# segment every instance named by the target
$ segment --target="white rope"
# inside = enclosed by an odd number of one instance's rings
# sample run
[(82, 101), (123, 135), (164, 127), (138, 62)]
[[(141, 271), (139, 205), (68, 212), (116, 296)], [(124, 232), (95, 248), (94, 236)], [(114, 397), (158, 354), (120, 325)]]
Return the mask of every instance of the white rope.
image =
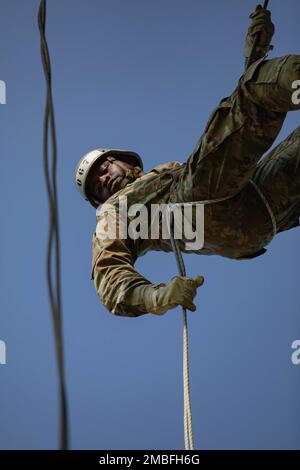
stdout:
[[(189, 371), (188, 339), (188, 329), (186, 309), (184, 308), (182, 309), (183, 315), (183, 381), (184, 403), (184, 434), (185, 450), (194, 450), (194, 440), (192, 426), (192, 418), (190, 394)], [(183, 259), (177, 242), (174, 238), (173, 234), (174, 220), (174, 215), (171, 210), (170, 215), (171, 220), (170, 221), (170, 232), (172, 247), (175, 254), (178, 267), (181, 276), (186, 276), (186, 273)]]
[[(185, 450), (194, 450), (194, 440), (192, 426), (192, 418), (190, 394), (189, 369), (188, 335), (188, 327), (186, 309), (182, 307), (183, 317), (183, 380), (184, 402), (184, 432)], [(211, 204), (221, 202), (235, 197), (231, 195), (231, 196), (215, 199), (198, 201), (194, 201), (183, 203), (170, 203), (167, 205), (170, 215), (170, 237), (173, 251), (176, 257), (177, 264), (180, 275), (186, 277), (186, 272), (183, 258), (177, 241), (174, 237), (174, 213), (172, 210), (172, 206), (184, 206), (192, 204)], [(263, 201), (271, 218), (273, 233), (273, 237), (277, 232), (277, 226), (274, 214), (266, 198), (262, 192), (252, 180), (249, 180)]]
[(185, 441), (185, 450), (194, 450), (194, 440), (192, 426), (192, 418), (190, 396), (189, 369), (188, 341), (188, 334), (187, 315), (185, 309), (183, 309), (183, 320), (184, 324), (183, 329), (183, 375), (184, 397), (184, 419)]

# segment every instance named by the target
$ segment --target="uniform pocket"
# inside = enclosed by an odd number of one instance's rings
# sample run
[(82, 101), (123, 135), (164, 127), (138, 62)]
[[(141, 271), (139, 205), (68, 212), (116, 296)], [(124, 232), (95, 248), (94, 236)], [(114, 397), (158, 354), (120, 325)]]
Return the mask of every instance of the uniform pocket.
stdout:
[(284, 56), (268, 60), (264, 58), (261, 59), (252, 64), (241, 79), (242, 83), (244, 84), (252, 80), (257, 84), (264, 84), (277, 83), (281, 71), (283, 66), (287, 60), (291, 56)]
[(203, 137), (201, 149), (201, 158), (215, 150), (231, 135), (239, 130), (243, 125), (245, 120), (244, 116), (241, 112), (236, 100), (236, 94), (234, 93), (230, 97), (223, 100), (220, 103), (213, 111), (207, 123)]
[(210, 115), (205, 128), (204, 133), (206, 133), (210, 125), (218, 111), (222, 108), (227, 108), (231, 104), (227, 101), (231, 98), (229, 97), (225, 97), (227, 98), (223, 98), (219, 104), (213, 110)]
[[(282, 125), (282, 119), (284, 119), (284, 114), (292, 108), (292, 104), (291, 100), (292, 90), (291, 84), (292, 76), (287, 80), (287, 86), (282, 86), (282, 76), (289, 76), (286, 65), (291, 55), (267, 60), (261, 60), (254, 63), (241, 79), (239, 86), (240, 94), (245, 113), (249, 115), (254, 120), (258, 118), (256, 116), (258, 113), (266, 115), (265, 122), (267, 123), (268, 119), (274, 121), (276, 128)], [(256, 110), (255, 106), (259, 106), (260, 110)], [(282, 114), (280, 117), (278, 113)]]

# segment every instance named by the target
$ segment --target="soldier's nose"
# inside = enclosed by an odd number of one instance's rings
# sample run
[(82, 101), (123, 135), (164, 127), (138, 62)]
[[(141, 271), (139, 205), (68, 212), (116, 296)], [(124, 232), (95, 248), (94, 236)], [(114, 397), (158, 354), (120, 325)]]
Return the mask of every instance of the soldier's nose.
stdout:
[(107, 174), (106, 174), (104, 175), (103, 175), (99, 177), (101, 185), (101, 186), (106, 187), (107, 187), (108, 182), (110, 178), (111, 177)]

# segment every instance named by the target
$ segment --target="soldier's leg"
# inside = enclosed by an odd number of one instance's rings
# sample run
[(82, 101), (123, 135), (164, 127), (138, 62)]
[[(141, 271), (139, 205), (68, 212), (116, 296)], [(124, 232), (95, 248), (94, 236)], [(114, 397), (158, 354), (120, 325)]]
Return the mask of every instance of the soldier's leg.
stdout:
[(300, 56), (285, 56), (268, 61), (262, 60), (255, 62), (240, 79), (237, 87), (231, 96), (222, 101), (212, 114), (207, 125), (201, 142), (188, 159), (182, 172), (174, 184), (174, 190), (171, 198), (173, 202), (177, 201), (208, 200), (232, 196), (239, 192), (248, 182), (255, 170), (258, 161), (274, 142), (283, 124), (287, 111), (296, 109), (300, 109), (300, 105), (295, 105), (292, 101), (292, 94), (295, 90), (291, 87), (294, 80), (300, 80)]
[(252, 179), (262, 192), (266, 198), (274, 214), (277, 225), (277, 232), (283, 231), (299, 225), (300, 209), (300, 125), (282, 142), (266, 156), (261, 160), (256, 169)]
[(293, 101), (293, 95), (295, 91), (294, 82), (300, 81), (300, 55), (289, 55), (265, 61), (264, 60), (260, 67), (255, 71), (251, 80), (242, 85), (245, 98), (250, 101), (255, 103), (262, 108), (280, 113), (300, 109), (300, 105)]

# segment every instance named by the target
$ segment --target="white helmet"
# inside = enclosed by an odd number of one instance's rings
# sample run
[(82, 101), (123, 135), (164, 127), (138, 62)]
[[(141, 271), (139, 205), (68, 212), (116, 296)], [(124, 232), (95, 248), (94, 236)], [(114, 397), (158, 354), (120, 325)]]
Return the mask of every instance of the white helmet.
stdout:
[(125, 156), (132, 157), (133, 163), (138, 166), (143, 170), (143, 165), (142, 161), (140, 157), (137, 153), (131, 151), (118, 149), (99, 148), (91, 151), (84, 155), (80, 160), (76, 168), (75, 173), (75, 184), (82, 197), (89, 201), (86, 191), (86, 183), (87, 177), (94, 163), (100, 159), (104, 161), (108, 156), (118, 156), (120, 160)]

